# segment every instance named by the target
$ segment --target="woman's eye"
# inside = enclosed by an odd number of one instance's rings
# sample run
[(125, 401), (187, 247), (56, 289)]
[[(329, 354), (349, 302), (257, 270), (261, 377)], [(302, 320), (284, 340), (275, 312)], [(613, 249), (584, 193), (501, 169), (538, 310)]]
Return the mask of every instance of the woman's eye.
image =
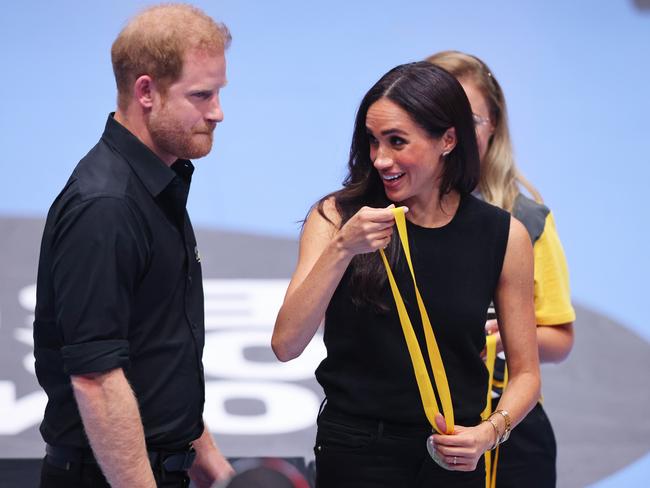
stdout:
[(370, 145), (377, 145), (378, 143), (377, 139), (373, 136), (369, 134), (368, 135), (368, 140)]
[(407, 143), (405, 142), (407, 141), (402, 138), (397, 136), (394, 136), (390, 138), (391, 145), (396, 146), (402, 146)]

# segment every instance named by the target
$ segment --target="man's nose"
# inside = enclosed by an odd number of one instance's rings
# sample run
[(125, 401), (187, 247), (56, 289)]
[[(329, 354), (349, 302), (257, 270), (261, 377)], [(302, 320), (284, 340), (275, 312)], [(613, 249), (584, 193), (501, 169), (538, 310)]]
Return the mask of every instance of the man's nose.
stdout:
[(209, 110), (206, 115), (206, 119), (218, 123), (222, 121), (224, 117), (224, 114), (218, 97), (214, 97), (214, 98), (211, 102)]

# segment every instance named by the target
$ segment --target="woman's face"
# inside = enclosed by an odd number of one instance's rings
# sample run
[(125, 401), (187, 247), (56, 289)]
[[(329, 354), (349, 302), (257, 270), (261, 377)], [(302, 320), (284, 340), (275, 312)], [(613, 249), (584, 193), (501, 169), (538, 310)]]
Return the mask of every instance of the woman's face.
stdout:
[(452, 128), (439, 139), (432, 138), (425, 130), (415, 123), (407, 112), (387, 98), (381, 98), (369, 107), (366, 117), (366, 121), (370, 150), (370, 157), (382, 180), (388, 200), (406, 203), (413, 198), (427, 201), (433, 195), (437, 195), (436, 187), (443, 169), (441, 154), (445, 151), (450, 151), (455, 146), (455, 135)]
[(482, 163), (489, 147), (490, 140), (494, 132), (495, 127), (490, 117), (490, 113), (488, 101), (484, 96), (475, 82), (468, 78), (458, 79), (468, 98), (472, 109), (477, 138), (477, 142), (480, 160)]

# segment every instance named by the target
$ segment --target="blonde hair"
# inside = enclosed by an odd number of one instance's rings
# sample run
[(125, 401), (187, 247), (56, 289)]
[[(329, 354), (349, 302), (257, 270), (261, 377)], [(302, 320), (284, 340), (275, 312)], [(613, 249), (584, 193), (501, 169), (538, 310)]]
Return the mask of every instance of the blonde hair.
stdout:
[(520, 191), (520, 185), (524, 187), (538, 203), (542, 203), (542, 197), (535, 187), (522, 175), (515, 165), (507, 118), (506, 102), (501, 87), (486, 64), (478, 58), (458, 51), (442, 51), (427, 58), (426, 61), (436, 65), (448, 71), (459, 80), (466, 79), (474, 82), (487, 101), (490, 111), (490, 118), (494, 128), (494, 132), (490, 139), (486, 153), (481, 164), (481, 173), (478, 187), (484, 199), (488, 202), (511, 212), (516, 198)]
[(231, 41), (230, 32), (224, 24), (218, 23), (198, 8), (185, 4), (163, 4), (146, 9), (130, 20), (113, 43), (111, 51), (112, 63), (118, 91), (118, 107), (124, 111), (130, 101), (134, 82), (139, 77), (146, 74), (154, 79), (163, 93), (171, 84), (179, 79), (182, 73), (184, 57), (187, 51), (195, 49), (214, 54), (221, 53), (227, 49)]

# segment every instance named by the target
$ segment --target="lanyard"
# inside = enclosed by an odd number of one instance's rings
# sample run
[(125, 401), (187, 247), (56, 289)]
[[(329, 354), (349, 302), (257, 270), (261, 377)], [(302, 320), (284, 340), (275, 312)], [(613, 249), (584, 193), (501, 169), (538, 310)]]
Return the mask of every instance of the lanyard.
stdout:
[[(485, 363), (489, 374), (487, 394), (486, 406), (482, 413), (482, 418), (487, 419), (492, 412), (492, 389), (494, 381), (494, 372), (496, 356), (496, 336), (486, 336), (486, 356)], [(497, 446), (494, 452), (489, 450), (485, 452), (486, 484), (486, 488), (496, 488), (496, 472), (498, 460), (499, 447)]]
[(426, 368), (422, 352), (416, 336), (403, 300), (396, 283), (388, 261), (382, 249), (380, 252), (388, 277), (391, 289), (396, 305), (400, 322), (412, 363), (417, 384), (426, 416), (429, 422), (436, 431), (441, 434), (453, 434), (454, 420), (454, 415), (449, 385), (440, 353), (427, 312), (418, 288), (411, 259), (404, 213), (403, 208), (393, 209), (398, 233), (406, 258), (415, 289), (415, 293), (424, 331), (428, 355), (436, 386), (442, 406), (442, 411), (446, 424), (446, 432), (441, 432), (435, 423), (435, 414), (440, 411), (429, 374)]

